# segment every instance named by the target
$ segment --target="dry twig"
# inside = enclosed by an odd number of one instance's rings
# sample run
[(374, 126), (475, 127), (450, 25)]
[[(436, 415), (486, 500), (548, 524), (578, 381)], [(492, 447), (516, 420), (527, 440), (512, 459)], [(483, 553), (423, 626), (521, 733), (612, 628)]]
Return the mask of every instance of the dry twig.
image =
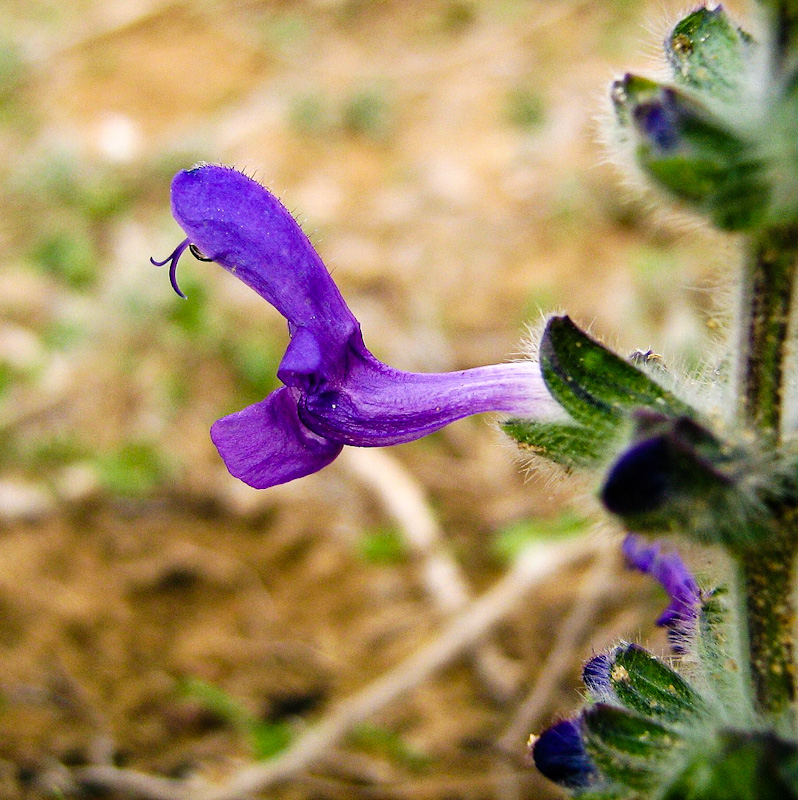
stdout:
[[(395, 521), (404, 540), (420, 563), (423, 583), (428, 594), (442, 614), (448, 616), (465, 608), (471, 600), (471, 591), (460, 567), (449, 551), (437, 520), (419, 485), (397, 459), (384, 450), (360, 448), (347, 448), (342, 455), (347, 465), (362, 483), (373, 491), (387, 512)], [(501, 701), (507, 701), (515, 692), (518, 681), (517, 667), (493, 643), (485, 642), (478, 645), (474, 651), (474, 659), (479, 677), (484, 681), (492, 696)]]
[(288, 751), (272, 761), (244, 767), (220, 787), (192, 780), (184, 783), (151, 777), (135, 771), (105, 767), (86, 768), (76, 771), (75, 776), (79, 782), (130, 794), (151, 800), (240, 800), (296, 776), (317, 761), (355, 726), (421, 683), (487, 634), (495, 624), (505, 617), (530, 590), (552, 576), (584, 560), (596, 551), (596, 543), (582, 539), (559, 544), (533, 545), (523, 552), (511, 570), (492, 588), (471, 603), (449, 623), (440, 635), (352, 697), (340, 702), (328, 715), (299, 738)]
[(611, 577), (617, 563), (617, 548), (612, 544), (604, 544), (598, 555), (594, 565), (584, 578), (575, 597), (571, 610), (562, 625), (556, 642), (541, 668), (539, 677), (525, 699), (519, 706), (510, 724), (498, 742), (498, 747), (505, 752), (514, 752), (526, 738), (565, 676), (576, 661), (583, 642), (591, 627), (602, 599), (614, 591)]
[[(616, 548), (604, 543), (593, 566), (582, 581), (569, 614), (562, 625), (556, 642), (540, 669), (539, 676), (528, 695), (518, 708), (511, 722), (497, 743), (498, 750), (516, 761), (520, 760), (520, 751), (530, 732), (565, 676), (576, 660), (583, 641), (593, 622), (602, 598), (613, 590), (613, 584), (610, 579), (617, 562)], [(511, 763), (501, 761), (496, 766), (496, 797), (506, 800), (522, 797), (518, 773)]]

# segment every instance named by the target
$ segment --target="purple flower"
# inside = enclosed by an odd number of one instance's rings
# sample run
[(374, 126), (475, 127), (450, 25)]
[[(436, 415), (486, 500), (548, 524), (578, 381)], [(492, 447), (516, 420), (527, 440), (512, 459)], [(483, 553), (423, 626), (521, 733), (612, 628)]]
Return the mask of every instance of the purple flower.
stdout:
[(288, 211), (261, 184), (229, 167), (202, 165), (177, 174), (172, 183), (172, 212), (188, 238), (161, 265), (169, 263), (172, 286), (181, 295), (175, 276), (177, 261), (187, 247), (199, 258), (216, 262), (250, 286), (287, 319), (290, 342), (276, 374), (285, 385), (260, 402), (215, 422), (210, 434), (230, 472), (253, 487), (265, 488), (316, 472), (334, 460), (345, 444), (362, 447), (391, 445), (419, 438), (470, 414), (492, 411), (522, 416), (558, 416), (558, 408), (546, 389), (538, 365), (530, 361), (502, 364), (443, 374), (420, 374), (397, 371), (378, 361), (364, 345), (359, 325), (312, 245)]
[(676, 552), (662, 552), (659, 543), (647, 541), (644, 537), (634, 534), (628, 534), (623, 542), (622, 550), (628, 565), (633, 568), (650, 575), (659, 582), (671, 598), (670, 603), (657, 620), (655, 624), (668, 628), (671, 642), (676, 652), (684, 652), (684, 641), (690, 636), (694, 628), (701, 599), (701, 592), (695, 579), (680, 557)]

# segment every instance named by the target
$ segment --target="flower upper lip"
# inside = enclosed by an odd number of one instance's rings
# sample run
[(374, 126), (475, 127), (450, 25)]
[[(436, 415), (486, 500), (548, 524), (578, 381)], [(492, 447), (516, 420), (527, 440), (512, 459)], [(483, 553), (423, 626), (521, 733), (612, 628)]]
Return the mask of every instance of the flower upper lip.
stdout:
[(467, 415), (491, 410), (522, 416), (559, 416), (562, 412), (546, 389), (537, 364), (528, 360), (448, 373), (414, 373), (398, 371), (377, 360), (365, 346), (358, 323), (310, 241), (284, 206), (260, 184), (233, 168), (203, 165), (176, 174), (172, 184), (172, 211), (187, 238), (163, 264), (170, 263), (171, 283), (180, 295), (175, 276), (176, 263), (186, 248), (224, 267), (274, 306), (287, 319), (290, 341), (277, 373), (284, 385), (259, 403), (215, 422), (210, 434), (230, 472), (256, 488), (264, 488), (315, 472), (333, 460), (344, 445), (379, 446), (412, 441)]

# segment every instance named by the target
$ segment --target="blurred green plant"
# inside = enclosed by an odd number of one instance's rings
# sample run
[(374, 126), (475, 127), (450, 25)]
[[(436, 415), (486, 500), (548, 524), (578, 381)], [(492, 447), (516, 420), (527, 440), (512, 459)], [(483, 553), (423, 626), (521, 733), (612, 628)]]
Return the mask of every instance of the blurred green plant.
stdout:
[(80, 291), (85, 290), (93, 286), (97, 278), (98, 266), (94, 243), (86, 231), (78, 228), (72, 228), (47, 234), (36, 243), (31, 254), (31, 260), (42, 271), (55, 277), (69, 288)]
[(245, 738), (254, 756), (260, 760), (268, 760), (283, 752), (291, 743), (294, 737), (293, 726), (286, 720), (267, 721), (259, 719), (229, 694), (217, 686), (197, 678), (188, 678), (180, 682), (180, 693), (185, 697), (197, 701), (201, 706), (238, 730)]
[(359, 538), (357, 545), (357, 552), (362, 559), (369, 563), (380, 565), (393, 565), (403, 563), (408, 557), (407, 547), (402, 536), (395, 528), (381, 527), (364, 531)]
[(383, 141), (389, 138), (394, 126), (393, 111), (388, 96), (386, 87), (374, 85), (354, 91), (344, 102), (342, 110), (342, 123), (345, 130), (350, 134), (363, 136), (376, 141)]
[(320, 92), (300, 94), (291, 100), (289, 111), (289, 123), (293, 131), (302, 135), (319, 135), (331, 132), (336, 124), (334, 114), (326, 97)]
[(533, 131), (539, 128), (545, 120), (545, 102), (538, 92), (533, 88), (527, 85), (517, 85), (508, 90), (504, 100), (504, 109), (503, 114), (505, 119), (510, 125), (523, 131)]
[(138, 497), (146, 494), (166, 479), (169, 472), (160, 448), (154, 443), (143, 441), (133, 441), (122, 444), (120, 448), (94, 456), (100, 482), (104, 489), (114, 494), (127, 497)]
[(276, 375), (280, 360), (277, 348), (272, 346), (270, 339), (260, 334), (250, 338), (242, 336), (238, 334), (224, 339), (221, 344), (222, 353), (230, 366), (239, 388), (245, 400), (256, 403), (280, 385)]
[(354, 728), (349, 738), (353, 745), (365, 751), (385, 756), (395, 763), (415, 773), (419, 773), (428, 769), (432, 761), (430, 756), (417, 748), (409, 745), (399, 733), (383, 726), (367, 723), (363, 723)]
[(502, 528), (495, 534), (491, 546), (491, 553), (502, 562), (513, 562), (526, 547), (535, 542), (546, 541), (555, 541), (583, 534), (589, 524), (589, 520), (569, 510), (550, 518), (521, 520)]

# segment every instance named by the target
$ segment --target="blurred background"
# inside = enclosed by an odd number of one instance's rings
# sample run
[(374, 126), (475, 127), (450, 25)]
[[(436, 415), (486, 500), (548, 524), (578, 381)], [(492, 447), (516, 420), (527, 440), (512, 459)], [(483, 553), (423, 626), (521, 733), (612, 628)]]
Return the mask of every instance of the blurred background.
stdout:
[[(521, 352), (547, 312), (563, 309), (621, 352), (653, 348), (675, 367), (695, 368), (714, 358), (725, 263), (734, 258), (734, 246), (672, 212), (654, 213), (652, 200), (626, 185), (601, 142), (607, 84), (619, 72), (658, 66), (651, 55), (684, 4), (667, 0), (427, 0), (4, 0), (0, 16), (0, 797), (81, 796), (80, 769), (112, 764), (178, 780), (196, 775), (222, 782), (248, 764), (273, 760), (370, 682), (440, 636), (448, 618), (504, 576), (527, 543), (584, 535), (599, 543), (617, 534), (589, 523), (591, 484), (525, 466), (486, 418), (466, 419), (427, 439), (387, 451), (350, 453), (316, 476), (259, 493), (229, 477), (207, 435), (212, 421), (268, 394), (287, 340), (284, 322), (272, 308), (219, 267), (185, 258), (180, 271), (183, 302), (148, 257), (165, 258), (184, 236), (169, 214), (169, 183), (174, 172), (201, 160), (238, 165), (276, 191), (311, 236), (357, 317), (373, 353), (396, 368), (435, 372), (498, 362)], [(276, 798), (549, 798), (558, 792), (522, 764), (525, 736), (509, 739), (522, 699), (539, 686), (530, 725), (537, 730), (576, 704), (579, 663), (621, 635), (650, 640), (661, 596), (605, 556), (602, 567), (576, 566), (523, 594), (492, 627), (480, 655), (464, 651), (344, 732), (309, 764), (267, 792)], [(454, 606), (422, 576), (431, 560), (441, 559), (455, 575)], [(560, 668), (552, 679), (548, 660), (559, 645)]]

